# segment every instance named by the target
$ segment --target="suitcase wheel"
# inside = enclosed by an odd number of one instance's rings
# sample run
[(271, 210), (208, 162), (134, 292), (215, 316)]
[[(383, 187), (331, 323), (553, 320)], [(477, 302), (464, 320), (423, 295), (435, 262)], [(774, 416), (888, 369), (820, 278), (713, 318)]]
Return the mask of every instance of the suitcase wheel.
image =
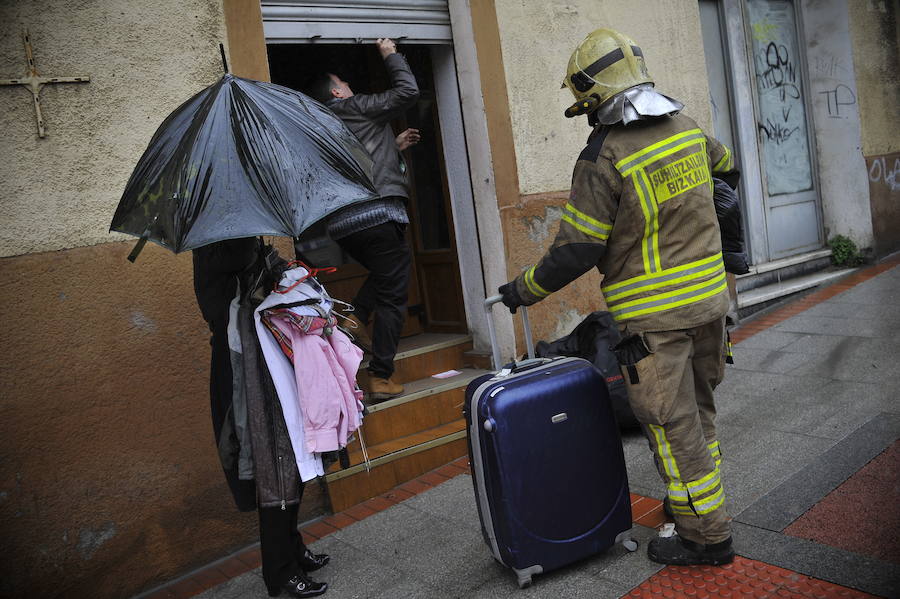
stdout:
[(635, 552), (638, 548), (638, 544), (635, 540), (631, 539), (627, 539), (622, 542), (624, 548), (629, 552)]
[(518, 585), (521, 590), (530, 586), (532, 582), (532, 576), (529, 574), (518, 574)]

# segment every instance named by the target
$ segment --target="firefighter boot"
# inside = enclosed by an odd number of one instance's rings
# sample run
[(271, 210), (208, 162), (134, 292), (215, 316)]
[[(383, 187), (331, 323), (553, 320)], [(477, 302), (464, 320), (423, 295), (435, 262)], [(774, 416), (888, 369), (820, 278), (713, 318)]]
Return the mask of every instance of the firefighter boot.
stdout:
[(693, 542), (676, 535), (669, 537), (658, 537), (651, 540), (648, 546), (648, 557), (654, 562), (673, 565), (707, 565), (716, 566), (730, 563), (734, 560), (735, 554), (733, 550), (731, 537), (722, 542), (705, 545)]

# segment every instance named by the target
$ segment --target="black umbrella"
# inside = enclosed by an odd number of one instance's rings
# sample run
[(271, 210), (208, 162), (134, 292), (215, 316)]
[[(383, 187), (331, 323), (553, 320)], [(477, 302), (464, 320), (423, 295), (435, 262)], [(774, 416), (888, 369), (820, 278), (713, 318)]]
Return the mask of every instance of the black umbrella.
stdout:
[(371, 179), (372, 160), (359, 141), (331, 111), (303, 94), (284, 87), (227, 74), (176, 109), (158, 129), (130, 177), (109, 229), (138, 236), (142, 238), (129, 259), (133, 259), (147, 239), (177, 253), (227, 239), (267, 235), (298, 237), (310, 226), (346, 205), (378, 197)]

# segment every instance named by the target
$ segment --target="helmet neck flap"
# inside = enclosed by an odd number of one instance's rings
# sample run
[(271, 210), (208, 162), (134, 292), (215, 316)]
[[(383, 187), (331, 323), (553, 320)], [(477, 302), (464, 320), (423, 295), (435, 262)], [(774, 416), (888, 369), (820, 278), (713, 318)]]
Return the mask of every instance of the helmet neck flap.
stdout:
[(681, 102), (656, 91), (651, 83), (645, 83), (617, 93), (589, 114), (589, 121), (592, 125), (596, 123), (607, 125), (613, 125), (619, 123), (626, 125), (634, 121), (663, 116), (671, 116), (680, 112), (684, 106)]

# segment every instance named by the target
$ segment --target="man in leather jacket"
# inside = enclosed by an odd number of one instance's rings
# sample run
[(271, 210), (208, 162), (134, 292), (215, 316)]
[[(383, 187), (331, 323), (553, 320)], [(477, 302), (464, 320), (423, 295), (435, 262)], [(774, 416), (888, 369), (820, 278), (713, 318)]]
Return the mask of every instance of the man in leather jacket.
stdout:
[[(393, 40), (377, 39), (376, 45), (392, 83), (386, 91), (370, 94), (354, 94), (348, 83), (333, 73), (324, 73), (312, 79), (306, 93), (330, 108), (362, 142), (374, 160), (373, 176), (379, 199), (350, 206), (333, 215), (328, 224), (328, 233), (346, 253), (369, 270), (370, 274), (352, 302), (356, 310), (350, 318), (357, 327), (352, 333), (362, 347), (372, 353), (369, 369), (369, 381), (360, 381), (370, 400), (380, 401), (403, 393), (403, 386), (391, 380), (397, 348), (405, 316), (411, 256), (405, 237), (405, 230), (409, 221), (406, 209), (409, 195), (405, 166), (399, 151), (418, 140), (418, 131), (409, 129), (395, 137), (390, 122), (416, 103), (420, 91), (404, 57), (397, 52)], [(374, 321), (371, 340), (364, 332), (370, 318)]]

